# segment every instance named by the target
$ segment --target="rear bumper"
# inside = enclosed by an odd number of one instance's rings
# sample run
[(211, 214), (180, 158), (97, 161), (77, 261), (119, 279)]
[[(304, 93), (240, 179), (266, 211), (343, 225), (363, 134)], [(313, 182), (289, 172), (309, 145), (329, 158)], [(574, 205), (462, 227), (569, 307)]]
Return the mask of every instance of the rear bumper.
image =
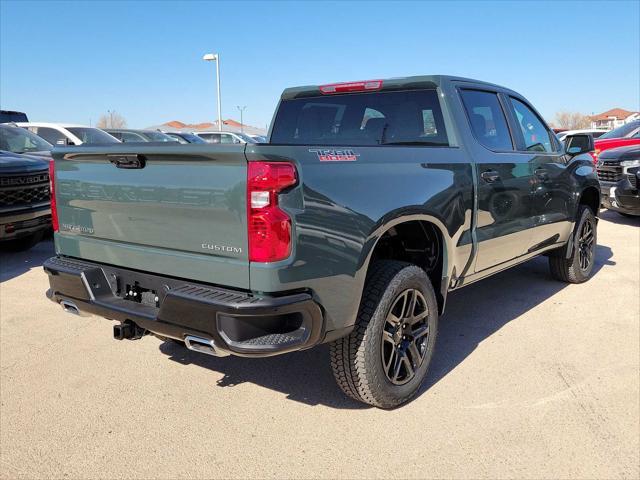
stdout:
[(205, 285), (64, 257), (52, 257), (44, 263), (44, 270), (49, 275), (50, 288), (46, 294), (53, 302), (71, 304), (81, 312), (93, 314), (121, 322), (134, 323), (142, 329), (161, 336), (184, 340), (187, 335), (212, 340), (218, 353), (252, 357), (265, 357), (307, 348), (319, 343), (324, 333), (324, 321), (321, 309), (308, 292), (275, 297), (258, 297), (250, 293)]

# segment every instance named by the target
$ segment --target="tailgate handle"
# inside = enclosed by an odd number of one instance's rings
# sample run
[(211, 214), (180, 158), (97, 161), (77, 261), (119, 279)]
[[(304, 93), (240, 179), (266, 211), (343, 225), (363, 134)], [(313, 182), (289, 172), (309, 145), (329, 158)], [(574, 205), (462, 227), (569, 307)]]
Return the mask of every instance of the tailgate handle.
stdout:
[(134, 155), (128, 155), (121, 154), (117, 155), (107, 155), (108, 159), (113, 164), (118, 168), (129, 169), (140, 169), (145, 167), (146, 162), (146, 158), (142, 155), (138, 154)]

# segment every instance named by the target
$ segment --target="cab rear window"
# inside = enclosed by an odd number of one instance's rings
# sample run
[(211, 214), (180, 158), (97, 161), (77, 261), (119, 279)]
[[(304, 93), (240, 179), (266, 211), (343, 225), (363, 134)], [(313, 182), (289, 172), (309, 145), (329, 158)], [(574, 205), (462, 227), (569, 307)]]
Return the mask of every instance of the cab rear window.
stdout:
[(272, 130), (271, 143), (290, 145), (351, 146), (404, 145), (449, 146), (448, 139), (436, 90), (413, 90), (407, 91), (381, 92), (337, 95), (282, 100)]

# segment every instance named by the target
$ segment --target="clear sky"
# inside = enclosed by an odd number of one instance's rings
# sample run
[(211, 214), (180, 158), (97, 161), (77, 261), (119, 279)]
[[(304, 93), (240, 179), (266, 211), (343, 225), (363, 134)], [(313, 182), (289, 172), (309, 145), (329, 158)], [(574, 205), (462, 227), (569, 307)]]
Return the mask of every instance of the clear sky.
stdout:
[(423, 74), (450, 74), (475, 78), (505, 85), (525, 95), (550, 121), (558, 110), (598, 113), (613, 107), (640, 110), (640, 1), (470, 2), (261, 2), (149, 1), (77, 2), (0, 0), (0, 107), (27, 112), (32, 121), (61, 121), (88, 124), (110, 108), (124, 115), (130, 127), (144, 127), (172, 120), (199, 122), (216, 119), (214, 63), (201, 61), (203, 53), (218, 52), (221, 56), (223, 118), (240, 118), (235, 105), (247, 106), (244, 123), (262, 127), (269, 123), (281, 91), (288, 86)]

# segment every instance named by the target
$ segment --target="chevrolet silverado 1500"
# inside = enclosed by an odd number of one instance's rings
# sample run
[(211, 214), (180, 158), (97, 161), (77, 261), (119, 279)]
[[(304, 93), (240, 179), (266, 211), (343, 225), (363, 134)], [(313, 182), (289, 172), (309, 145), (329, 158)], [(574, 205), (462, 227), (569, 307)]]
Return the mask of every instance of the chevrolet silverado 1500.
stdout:
[(422, 76), (291, 88), (283, 92), (266, 144), (157, 146), (127, 145), (63, 147), (54, 149), (53, 203), (56, 255), (44, 264), (50, 280), (49, 298), (73, 313), (87, 312), (115, 320), (114, 335), (116, 339), (138, 339), (149, 333), (184, 343), (191, 350), (214, 355), (269, 356), (329, 343), (332, 368), (339, 387), (352, 398), (383, 408), (396, 407), (414, 396), (424, 378), (434, 349), (439, 315), (444, 311), (448, 293), (544, 253), (549, 257), (551, 275), (563, 282), (584, 283), (593, 272), (600, 189), (590, 151), (594, 148), (591, 135), (573, 135), (562, 145), (528, 101), (514, 91), (485, 82), (444, 76)]

